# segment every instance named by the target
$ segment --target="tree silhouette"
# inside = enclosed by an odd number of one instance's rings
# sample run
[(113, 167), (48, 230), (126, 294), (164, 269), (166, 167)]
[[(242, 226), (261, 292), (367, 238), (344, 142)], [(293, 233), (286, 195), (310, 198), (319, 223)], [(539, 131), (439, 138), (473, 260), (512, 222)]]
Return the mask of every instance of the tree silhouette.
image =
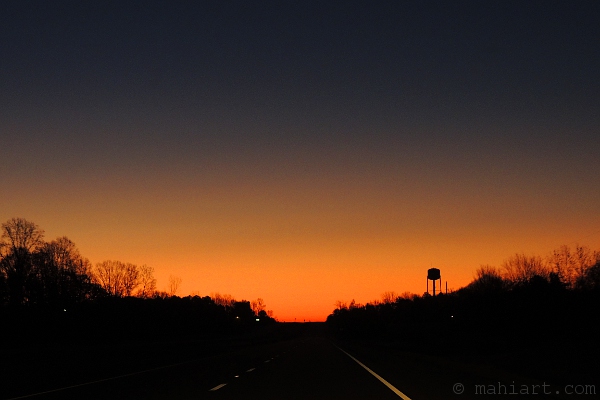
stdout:
[(135, 288), (139, 285), (139, 272), (136, 265), (129, 263), (124, 263), (119, 261), (107, 260), (100, 263), (97, 263), (94, 272), (94, 278), (99, 285), (111, 295), (118, 297), (130, 296)]
[(36, 274), (33, 257), (33, 252), (37, 250), (43, 243), (44, 231), (35, 224), (22, 218), (12, 218), (1, 225), (2, 233), (0, 237), (0, 272), (3, 276), (4, 285), (6, 289), (6, 295), (4, 296), (9, 303), (17, 305), (27, 303), (34, 300), (34, 291), (32, 290), (36, 279)]
[(180, 277), (171, 275), (169, 277), (169, 290), (168, 292), (170, 296), (174, 296), (177, 292), (181, 284), (182, 280)]
[(60, 302), (67, 303), (80, 302), (94, 296), (94, 289), (89, 275), (91, 271), (91, 263), (81, 256), (74, 243), (66, 237), (63, 236), (51, 242), (43, 244), (35, 254), (35, 261), (37, 276), (40, 286), (38, 291), (43, 300), (40, 301), (52, 304)]
[(266, 308), (266, 306), (263, 299), (261, 298), (257, 298), (257, 299), (251, 302), (251, 308), (254, 313), (254, 314), (258, 316), (260, 312), (265, 310)]
[(550, 267), (557, 275), (561, 282), (571, 288), (582, 287), (586, 286), (586, 281), (588, 278), (588, 270), (594, 266), (600, 258), (600, 252), (596, 251), (592, 251), (589, 247), (585, 246), (576, 245), (574, 250), (568, 245), (563, 245), (558, 249), (554, 250), (548, 259)]
[(582, 276), (578, 280), (576, 283), (576, 286), (581, 289), (596, 290), (600, 289), (600, 255), (594, 265), (587, 268)]
[(505, 282), (501, 275), (500, 271), (494, 267), (489, 265), (482, 265), (475, 273), (475, 279), (466, 287), (476, 292), (498, 292), (504, 289), (505, 285)]
[(540, 256), (529, 256), (517, 253), (513, 256), (508, 258), (502, 265), (503, 274), (505, 279), (511, 284), (516, 285), (523, 284), (529, 281), (535, 276), (540, 276), (546, 278), (549, 276), (550, 270)]
[(383, 293), (382, 292), (381, 299), (382, 303), (386, 304), (390, 304), (395, 303), (397, 299), (399, 296), (393, 291), (387, 291)]
[(2, 224), (2, 234), (0, 240), (0, 249), (8, 252), (22, 249), (30, 253), (43, 244), (44, 232), (38, 225), (23, 218), (13, 218)]
[(139, 289), (136, 296), (143, 298), (149, 298), (155, 295), (156, 289), (156, 280), (153, 275), (155, 269), (146, 265), (139, 266)]
[(34, 267), (32, 254), (24, 248), (12, 248), (8, 253), (3, 256), (0, 262), (0, 267), (6, 283), (6, 296), (8, 304), (17, 305), (28, 303), (32, 300), (32, 289), (34, 281), (36, 277)]
[(89, 261), (81, 256), (74, 243), (66, 237), (60, 237), (50, 242), (43, 242), (44, 231), (35, 224), (22, 218), (13, 218), (2, 225), (2, 235), (0, 239), (0, 299), (3, 304), (8, 303), (14, 305), (43, 305), (64, 306), (68, 304), (79, 303), (85, 300), (93, 298), (102, 294), (98, 287), (93, 284), (90, 278), (91, 266)]
[(232, 295), (226, 294), (221, 294), (217, 292), (218, 293), (211, 293), (211, 295), (210, 296), (214, 303), (223, 307), (228, 308), (233, 307), (234, 303), (235, 305), (235, 300)]
[(586, 288), (589, 275), (589, 270), (595, 266), (600, 258), (600, 253), (592, 251), (589, 247), (576, 245), (574, 253), (575, 274), (574, 278), (576, 288), (577, 287)]

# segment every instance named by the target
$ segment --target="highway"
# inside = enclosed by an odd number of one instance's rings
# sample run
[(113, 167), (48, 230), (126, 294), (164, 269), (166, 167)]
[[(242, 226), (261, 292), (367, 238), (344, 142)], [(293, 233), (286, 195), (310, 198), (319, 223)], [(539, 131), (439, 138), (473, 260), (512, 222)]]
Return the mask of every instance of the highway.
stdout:
[[(240, 346), (205, 357), (133, 370), (118, 374), (111, 372), (119, 370), (107, 364), (105, 372), (94, 378), (36, 388), (24, 387), (8, 396), (0, 396), (0, 399), (25, 399), (38, 400), (61, 399), (239, 399), (391, 399), (475, 399), (483, 397), (473, 392), (477, 383), (516, 382), (520, 384), (530, 382), (503, 372), (474, 365), (463, 365), (447, 360), (412, 353), (392, 351), (383, 347), (334, 342), (325, 336), (308, 334), (286, 339)], [(463, 385), (464, 391), (459, 395), (454, 392), (456, 383)], [(495, 395), (495, 399), (515, 397)]]
[(56, 399), (383, 399), (408, 399), (409, 397), (400, 397), (371, 373), (326, 338), (311, 337), (252, 347), (213, 357), (150, 369), (122, 375), (104, 378), (89, 382), (83, 382), (61, 388), (53, 388), (39, 393), (25, 393), (17, 398), (41, 400)]
[(350, 357), (326, 339), (310, 338), (299, 342), (287, 349), (264, 360), (256, 366), (243, 372), (238, 378), (228, 379), (227, 385), (218, 389), (212, 398), (219, 399), (241, 399), (245, 398), (270, 399), (400, 399), (396, 394)]

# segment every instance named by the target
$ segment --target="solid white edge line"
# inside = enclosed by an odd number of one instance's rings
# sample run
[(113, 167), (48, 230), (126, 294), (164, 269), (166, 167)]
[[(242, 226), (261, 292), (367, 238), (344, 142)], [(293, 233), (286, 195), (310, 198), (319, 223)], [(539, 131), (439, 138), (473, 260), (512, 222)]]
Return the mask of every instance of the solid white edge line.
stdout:
[(348, 356), (366, 370), (380, 381), (397, 395), (404, 400), (411, 400), (411, 399), (380, 376), (346, 351), (335, 345), (333, 345)]
[(210, 391), (214, 391), (218, 390), (223, 387), (226, 386), (226, 383), (222, 384), (221, 384), (209, 390)]

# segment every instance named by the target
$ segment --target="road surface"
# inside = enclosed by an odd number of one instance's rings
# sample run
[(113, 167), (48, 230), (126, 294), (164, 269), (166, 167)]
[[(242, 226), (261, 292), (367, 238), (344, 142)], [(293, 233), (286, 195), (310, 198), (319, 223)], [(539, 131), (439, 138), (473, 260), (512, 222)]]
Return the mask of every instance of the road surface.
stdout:
[[(308, 336), (242, 346), (209, 356), (115, 374), (116, 366), (106, 365), (106, 372), (91, 379), (59, 384), (45, 383), (45, 387), (27, 385), (0, 397), (0, 399), (22, 399), (39, 400), (62, 399), (171, 399), (212, 399), (216, 400), (235, 399), (308, 399), (313, 400), (352, 399), (411, 400), (460, 399), (481, 399), (483, 393), (475, 394), (475, 384), (509, 385), (512, 381), (519, 390), (521, 384), (532, 385), (536, 383), (498, 371), (474, 365), (462, 365), (446, 360), (405, 352), (395, 352), (380, 346), (335, 343), (325, 336)], [(551, 398), (559, 398), (552, 388), (539, 386), (536, 391), (552, 390)], [(509, 398), (514, 399), (514, 395), (501, 396), (496, 394), (493, 399)], [(456, 384), (462, 385), (463, 392), (456, 394)]]
[(244, 399), (368, 399), (397, 400), (402, 398), (369, 371), (328, 339), (312, 337), (246, 348), (235, 352), (173, 365), (168, 365), (88, 382), (83, 382), (61, 388), (53, 388), (37, 393), (23, 393), (19, 398), (37, 400), (62, 399)]

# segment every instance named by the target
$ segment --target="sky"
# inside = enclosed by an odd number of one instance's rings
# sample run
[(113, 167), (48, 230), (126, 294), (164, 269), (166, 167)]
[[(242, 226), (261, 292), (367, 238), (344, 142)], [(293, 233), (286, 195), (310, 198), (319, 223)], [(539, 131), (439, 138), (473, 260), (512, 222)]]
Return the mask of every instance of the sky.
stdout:
[(0, 4), (0, 221), (21, 216), (45, 229), (47, 240), (66, 235), (93, 264), (110, 259), (154, 267), (159, 289), (166, 289), (170, 275), (182, 277), (179, 295), (221, 293), (247, 300), (262, 298), (280, 321), (323, 321), (339, 301), (368, 303), (387, 291), (424, 293), (428, 268), (437, 267), (451, 290), (467, 285), (480, 264), (499, 265), (516, 252), (544, 256), (560, 246), (582, 244), (600, 250), (600, 4), (596, 1), (259, 1), (96, 1), (14, 1)]

